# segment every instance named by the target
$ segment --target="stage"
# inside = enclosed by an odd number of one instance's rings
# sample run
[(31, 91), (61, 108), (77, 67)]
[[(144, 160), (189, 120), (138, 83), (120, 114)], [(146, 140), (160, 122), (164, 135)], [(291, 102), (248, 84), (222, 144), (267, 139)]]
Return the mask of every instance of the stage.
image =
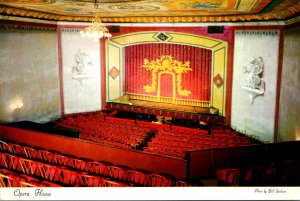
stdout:
[(202, 121), (207, 122), (224, 123), (226, 119), (218, 114), (218, 109), (211, 107), (204, 107), (184, 105), (167, 103), (158, 102), (133, 99), (126, 95), (119, 98), (115, 99), (110, 102), (107, 102), (107, 108), (117, 110), (124, 111), (128, 111), (138, 113), (154, 115), (160, 116), (171, 117), (186, 119), (190, 119)]

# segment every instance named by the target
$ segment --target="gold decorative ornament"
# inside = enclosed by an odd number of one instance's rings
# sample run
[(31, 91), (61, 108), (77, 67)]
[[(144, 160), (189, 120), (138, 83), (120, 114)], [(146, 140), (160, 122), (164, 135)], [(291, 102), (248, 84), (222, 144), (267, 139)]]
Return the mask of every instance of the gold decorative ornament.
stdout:
[[(284, 20), (292, 17), (296, 15), (300, 12), (300, 7), (297, 3), (291, 7), (287, 9), (276, 10), (272, 12), (265, 14), (252, 14), (224, 16), (220, 15), (216, 15), (215, 17), (203, 16), (204, 17), (196, 16), (184, 17), (180, 18), (173, 16), (166, 17), (164, 16), (158, 16), (154, 17), (150, 16), (142, 17), (103, 17), (101, 21), (106, 23), (111, 22), (116, 22), (114, 23), (123, 22), (129, 22), (127, 23), (134, 22), (229, 22), (250, 21), (265, 20), (263, 21), (274, 20)], [(7, 15), (11, 15), (27, 17), (32, 17), (42, 19), (52, 20), (59, 21), (79, 21), (88, 22), (93, 20), (94, 18), (83, 16), (69, 16), (54, 14), (47, 13), (43, 13), (36, 11), (29, 11), (24, 9), (1, 6), (0, 9), (0, 14)]]
[[(182, 78), (181, 77), (182, 73), (186, 73), (193, 70), (190, 67), (190, 63), (191, 62), (187, 61), (184, 63), (180, 61), (174, 60), (172, 56), (170, 55), (163, 55), (158, 59), (149, 61), (148, 59), (145, 59), (142, 67), (152, 72), (151, 75), (152, 79), (152, 83), (151, 85), (147, 85), (143, 87), (145, 91), (146, 92), (150, 93), (151, 92), (155, 92), (157, 89), (157, 83), (158, 85), (158, 98), (160, 98), (160, 82), (161, 74), (171, 74), (172, 76), (173, 82), (173, 86), (175, 83), (175, 78), (176, 80), (176, 85), (177, 93), (182, 96), (189, 96), (191, 93), (191, 91), (184, 89), (182, 89), (181, 82)], [(173, 93), (173, 98), (175, 98), (177, 94)], [(159, 76), (158, 82), (157, 80), (157, 76)]]

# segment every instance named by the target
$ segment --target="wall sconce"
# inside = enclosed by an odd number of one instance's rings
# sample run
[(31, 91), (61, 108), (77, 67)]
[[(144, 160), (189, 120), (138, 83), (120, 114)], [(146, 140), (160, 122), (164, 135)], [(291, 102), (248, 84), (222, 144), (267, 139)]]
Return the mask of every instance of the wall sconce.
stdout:
[(23, 103), (20, 103), (16, 105), (15, 110), (18, 111), (22, 109), (23, 105)]

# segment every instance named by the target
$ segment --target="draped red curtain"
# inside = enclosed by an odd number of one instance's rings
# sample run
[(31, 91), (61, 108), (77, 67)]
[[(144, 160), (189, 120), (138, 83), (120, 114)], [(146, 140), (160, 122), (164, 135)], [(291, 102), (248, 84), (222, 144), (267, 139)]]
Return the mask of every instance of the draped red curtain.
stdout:
[[(143, 86), (151, 85), (152, 81), (151, 71), (149, 71), (142, 67), (145, 58), (149, 60), (149, 61), (158, 59), (163, 55), (171, 55), (173, 59), (184, 63), (188, 61), (190, 62), (190, 68), (193, 70), (182, 74), (182, 78), (181, 85), (183, 90), (185, 89), (191, 91), (190, 96), (182, 96), (176, 93), (176, 98), (192, 100), (210, 101), (211, 81), (211, 70), (212, 54), (211, 50), (187, 45), (158, 43), (149, 43), (147, 44), (143, 44), (128, 46), (125, 49), (125, 67), (126, 75), (125, 80), (126, 88), (125, 86), (126, 93), (149, 95), (156, 96), (157, 94), (157, 88), (155, 92), (145, 92)], [(162, 74), (161, 79), (161, 96), (171, 97), (173, 87), (172, 80), (172, 76), (168, 74)]]

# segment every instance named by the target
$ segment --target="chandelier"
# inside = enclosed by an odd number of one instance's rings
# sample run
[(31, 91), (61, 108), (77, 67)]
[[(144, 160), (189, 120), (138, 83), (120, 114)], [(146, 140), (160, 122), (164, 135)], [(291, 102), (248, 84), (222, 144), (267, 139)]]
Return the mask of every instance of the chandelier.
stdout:
[(94, 14), (94, 18), (91, 25), (88, 27), (81, 29), (80, 33), (83, 37), (88, 38), (94, 39), (96, 41), (101, 38), (109, 38), (112, 36), (109, 32), (108, 28), (103, 25), (100, 19), (98, 10), (98, 5), (97, 0), (95, 0), (94, 6), (95, 10)]

